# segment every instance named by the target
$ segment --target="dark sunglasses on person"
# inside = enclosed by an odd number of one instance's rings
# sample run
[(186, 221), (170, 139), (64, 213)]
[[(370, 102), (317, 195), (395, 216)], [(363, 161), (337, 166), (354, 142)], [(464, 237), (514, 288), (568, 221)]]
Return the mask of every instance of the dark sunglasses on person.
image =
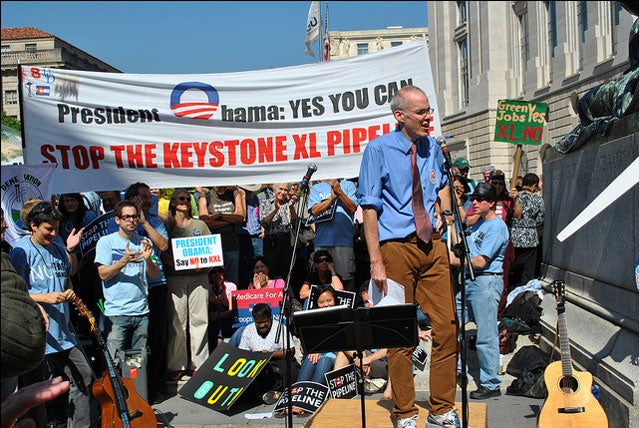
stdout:
[(41, 202), (39, 203), (33, 207), (30, 213), (33, 215), (43, 214), (48, 215), (52, 213), (56, 208), (51, 204), (47, 202)]
[(483, 197), (472, 197), (471, 199), (478, 202), (487, 201), (489, 200)]
[(190, 198), (183, 196), (178, 197), (174, 198), (179, 201), (188, 201), (189, 199)]
[(330, 262), (330, 259), (325, 257), (324, 258), (320, 258), (317, 260), (317, 264), (318, 263)]

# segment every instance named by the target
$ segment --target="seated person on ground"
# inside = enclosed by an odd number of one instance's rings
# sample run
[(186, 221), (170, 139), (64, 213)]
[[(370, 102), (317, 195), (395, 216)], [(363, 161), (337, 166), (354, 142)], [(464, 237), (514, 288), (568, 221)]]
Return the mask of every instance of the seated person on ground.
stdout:
[[(273, 321), (271, 307), (264, 303), (258, 303), (253, 307), (252, 312), (254, 322), (246, 326), (242, 333), (240, 341), (239, 348), (254, 352), (273, 353), (268, 363), (249, 387), (246, 396), (261, 397), (266, 404), (273, 404), (285, 388), (286, 362), (286, 352), (284, 347), (287, 342), (292, 346), (287, 350), (294, 356), (295, 350), (293, 339), (289, 332), (288, 342), (283, 330), (279, 337), (279, 341), (275, 341), (279, 322)], [(298, 368), (294, 357), (291, 365), (291, 378), (294, 382), (297, 378)]]
[[(298, 376), (297, 381), (311, 381), (327, 385), (324, 375), (333, 369), (336, 356), (334, 352), (318, 353), (306, 354), (302, 349), (303, 355), (300, 370)], [(320, 292), (315, 303), (315, 307), (320, 308), (335, 306), (335, 296), (333, 287), (330, 285), (325, 285), (320, 288)]]

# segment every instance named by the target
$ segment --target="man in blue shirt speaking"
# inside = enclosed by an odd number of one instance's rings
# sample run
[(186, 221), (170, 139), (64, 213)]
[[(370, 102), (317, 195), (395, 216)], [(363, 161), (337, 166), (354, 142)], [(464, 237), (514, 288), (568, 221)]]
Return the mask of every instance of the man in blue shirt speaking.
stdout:
[[(380, 290), (387, 291), (387, 279), (392, 279), (405, 287), (405, 303), (417, 302), (431, 321), (433, 336), (431, 363), (429, 413), (426, 427), (461, 427), (454, 405), (456, 385), (457, 335), (455, 306), (447, 248), (440, 235), (445, 224), (439, 217), (450, 216), (451, 198), (443, 153), (434, 138), (428, 136), (433, 111), (428, 98), (422, 90), (413, 86), (406, 86), (395, 94), (390, 104), (398, 128), (369, 142), (364, 152), (359, 177), (358, 201), (363, 210), (364, 229), (369, 253), (371, 278)], [(393, 414), (397, 420), (397, 427), (415, 427), (418, 415), (412, 371), (412, 348), (397, 348), (388, 350), (389, 377), (392, 384), (399, 386), (392, 391), (394, 405)], [(435, 218), (436, 203), (442, 215)]]

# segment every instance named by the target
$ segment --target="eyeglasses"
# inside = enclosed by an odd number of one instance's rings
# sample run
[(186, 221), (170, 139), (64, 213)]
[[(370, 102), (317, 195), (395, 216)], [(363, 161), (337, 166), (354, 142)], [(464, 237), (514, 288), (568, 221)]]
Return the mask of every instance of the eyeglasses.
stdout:
[(472, 201), (473, 200), (478, 202), (487, 201), (489, 200), (483, 197), (472, 197)]
[[(427, 109), (422, 109), (415, 112), (410, 112), (418, 116), (432, 116), (435, 110), (433, 108), (429, 108)], [(406, 113), (410, 111), (401, 109), (401, 110), (405, 112)]]
[(179, 201), (185, 201), (189, 200), (189, 198), (184, 196), (182, 196), (174, 198)]
[(121, 218), (121, 219), (127, 221), (132, 220), (136, 221), (139, 219), (139, 215), (123, 215), (118, 217)]
[(504, 186), (505, 184), (505, 182), (503, 181), (491, 181), (491, 185), (492, 184), (495, 186), (499, 185)]
[(317, 264), (318, 263), (330, 262), (330, 259), (328, 258), (320, 258), (317, 260)]

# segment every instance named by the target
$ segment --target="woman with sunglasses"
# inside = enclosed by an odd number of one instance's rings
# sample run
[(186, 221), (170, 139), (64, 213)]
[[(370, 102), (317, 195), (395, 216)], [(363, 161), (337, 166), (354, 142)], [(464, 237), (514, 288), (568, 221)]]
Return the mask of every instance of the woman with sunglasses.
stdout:
[[(172, 303), (170, 306), (167, 363), (170, 381), (177, 381), (185, 376), (195, 372), (208, 359), (208, 269), (190, 268), (182, 270), (175, 270), (172, 249), (172, 240), (185, 237), (211, 235), (210, 229), (204, 221), (193, 217), (190, 193), (185, 189), (176, 189), (172, 194), (169, 204), (169, 211), (166, 227), (170, 241), (167, 250), (161, 255)], [(188, 334), (190, 347), (187, 349), (187, 335)]]
[[(70, 278), (73, 273), (75, 261), (75, 248), (80, 243), (81, 233), (72, 228), (66, 243), (57, 235), (62, 215), (50, 202), (38, 202), (28, 213), (25, 218), (30, 234), (18, 240), (10, 254), (11, 261), (19, 275), (25, 280), (31, 298), (42, 306), (48, 314), (49, 319), (44, 360), (41, 365), (32, 371), (23, 375), (24, 385), (30, 385), (55, 376), (63, 376), (70, 381), (71, 385), (69, 394), (68, 421), (69, 426), (94, 426), (90, 416), (91, 384), (94, 378), (92, 368), (81, 347), (77, 336), (71, 327), (69, 303), (74, 301), (76, 296)], [(52, 411), (43, 404), (32, 409), (27, 415), (36, 421), (36, 426), (45, 426), (53, 416), (47, 412)]]
[(332, 257), (328, 251), (324, 250), (317, 250), (312, 257), (315, 264), (315, 268), (309, 272), (300, 290), (299, 295), (300, 300), (304, 300), (308, 298), (310, 294), (310, 285), (331, 285), (336, 290), (343, 290), (344, 288), (341, 279), (335, 270)]

